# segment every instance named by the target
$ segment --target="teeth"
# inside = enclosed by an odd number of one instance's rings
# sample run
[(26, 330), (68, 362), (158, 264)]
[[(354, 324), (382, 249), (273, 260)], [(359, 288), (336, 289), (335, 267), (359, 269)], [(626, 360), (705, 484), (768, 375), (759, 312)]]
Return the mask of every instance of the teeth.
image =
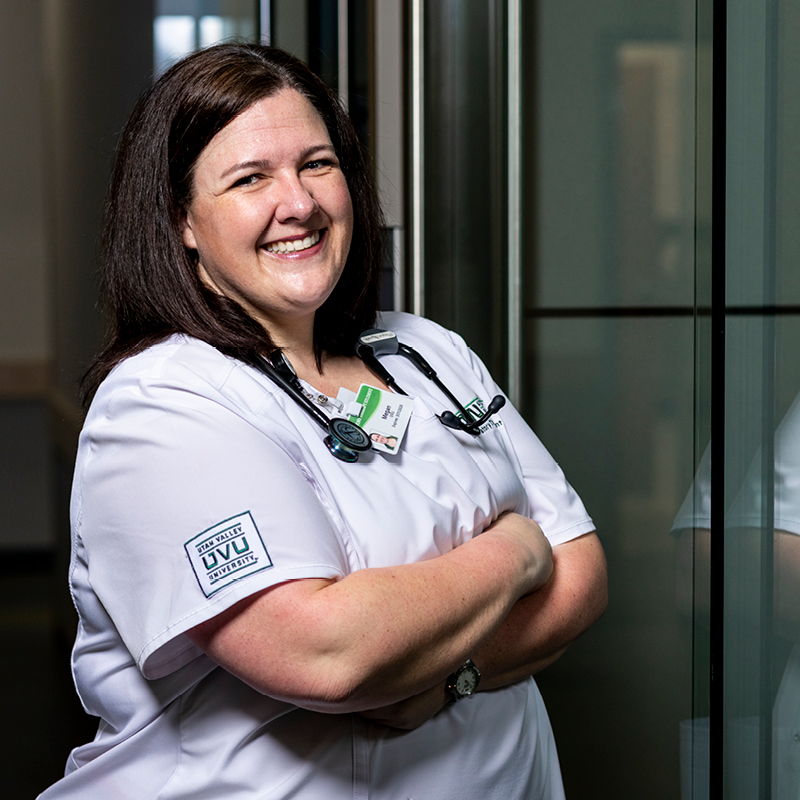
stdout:
[(269, 252), (277, 253), (298, 252), (310, 248), (319, 242), (320, 236), (320, 231), (315, 231), (301, 240), (300, 239), (274, 242), (268, 244), (266, 248)]

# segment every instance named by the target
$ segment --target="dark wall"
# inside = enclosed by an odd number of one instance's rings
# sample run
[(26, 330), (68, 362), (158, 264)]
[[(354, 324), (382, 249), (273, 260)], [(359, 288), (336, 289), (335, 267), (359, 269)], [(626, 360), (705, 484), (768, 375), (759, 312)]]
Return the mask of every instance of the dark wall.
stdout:
[(102, 334), (97, 304), (95, 255), (99, 219), (116, 139), (138, 95), (151, 81), (153, 10), (151, 2), (108, 2), (104, 0), (52, 0), (45, 4), (46, 132), (50, 258), (52, 266), (52, 323), (56, 389), (66, 401), (75, 396), (76, 382), (97, 346)]

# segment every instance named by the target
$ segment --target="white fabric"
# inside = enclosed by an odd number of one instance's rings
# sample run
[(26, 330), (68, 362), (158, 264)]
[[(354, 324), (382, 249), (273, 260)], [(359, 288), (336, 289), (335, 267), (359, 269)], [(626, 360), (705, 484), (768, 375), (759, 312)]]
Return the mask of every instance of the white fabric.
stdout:
[[(541, 800), (563, 797), (557, 759), (547, 715), (533, 679), (453, 705), (414, 732), (397, 733), (354, 716), (315, 714), (259, 694), (211, 662), (184, 636), (186, 631), (263, 588), (294, 578), (343, 576), (357, 569), (415, 562), (445, 553), (482, 531), (504, 510), (532, 515), (555, 546), (592, 530), (594, 526), (555, 462), (513, 408), (507, 405), (479, 438), (445, 429), (433, 414), (451, 406), (437, 388), (400, 355), (382, 359), (402, 387), (415, 399), (414, 414), (401, 451), (397, 456), (370, 453), (355, 465), (335, 460), (324, 445), (322, 431), (294, 401), (257, 372), (188, 337), (176, 336), (120, 364), (98, 390), (81, 436), (72, 499), (73, 549), (71, 585), (81, 622), (72, 660), (76, 684), (86, 710), (102, 719), (96, 740), (72, 752), (65, 777), (40, 797), (90, 800), (208, 798), (435, 800), (496, 797)], [(477, 396), (486, 403), (499, 391), (481, 363), (457, 336), (415, 316), (387, 313), (381, 323), (426, 357), (452, 392), (466, 404)], [(212, 586), (198, 577), (208, 532), (226, 531), (236, 522), (236, 549), (205, 549), (206, 560), (221, 562), (247, 548), (251, 562)]]

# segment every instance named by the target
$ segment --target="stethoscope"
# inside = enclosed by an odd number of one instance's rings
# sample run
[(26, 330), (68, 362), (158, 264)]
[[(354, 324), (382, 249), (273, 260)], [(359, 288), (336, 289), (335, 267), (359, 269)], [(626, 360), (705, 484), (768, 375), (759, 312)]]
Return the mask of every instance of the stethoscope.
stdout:
[[(399, 354), (411, 360), (419, 370), (439, 388), (455, 406), (459, 415), (447, 410), (436, 416), (443, 425), (454, 430), (465, 432), (473, 436), (479, 436), (482, 426), (505, 405), (505, 398), (499, 394), (493, 398), (484, 414), (476, 418), (459, 401), (442, 382), (433, 368), (416, 350), (400, 342), (392, 331), (377, 329), (368, 329), (359, 336), (355, 348), (356, 353), (370, 370), (398, 394), (408, 396), (378, 360), (378, 356)], [(247, 363), (268, 377), (291, 396), (327, 434), (324, 441), (331, 453), (340, 460), (351, 463), (358, 461), (360, 454), (371, 449), (372, 441), (363, 428), (343, 418), (330, 418), (305, 394), (297, 376), (287, 359), (280, 353), (270, 359), (260, 355), (247, 359)]]

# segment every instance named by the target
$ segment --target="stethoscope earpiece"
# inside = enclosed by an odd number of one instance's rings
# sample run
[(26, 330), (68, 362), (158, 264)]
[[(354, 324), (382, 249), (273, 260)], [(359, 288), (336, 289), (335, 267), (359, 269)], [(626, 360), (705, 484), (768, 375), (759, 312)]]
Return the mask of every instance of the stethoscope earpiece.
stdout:
[(469, 421), (464, 417), (459, 417), (449, 410), (441, 413), (438, 417), (442, 424), (449, 428), (462, 431), (470, 434), (476, 436), (480, 434), (480, 428), (498, 411), (505, 405), (505, 398), (500, 395), (496, 395), (490, 403), (485, 413), (475, 420), (469, 414)]
[(402, 346), (393, 332), (379, 329), (368, 329), (361, 334), (356, 342), (355, 351), (358, 356), (370, 370), (396, 392), (403, 395), (408, 395), (396, 382), (391, 374), (378, 362), (378, 356), (385, 355), (394, 355), (401, 351)]
[(456, 416), (453, 412), (446, 410), (437, 416), (443, 425), (454, 430), (459, 430), (463, 429), (459, 421), (460, 418)]

